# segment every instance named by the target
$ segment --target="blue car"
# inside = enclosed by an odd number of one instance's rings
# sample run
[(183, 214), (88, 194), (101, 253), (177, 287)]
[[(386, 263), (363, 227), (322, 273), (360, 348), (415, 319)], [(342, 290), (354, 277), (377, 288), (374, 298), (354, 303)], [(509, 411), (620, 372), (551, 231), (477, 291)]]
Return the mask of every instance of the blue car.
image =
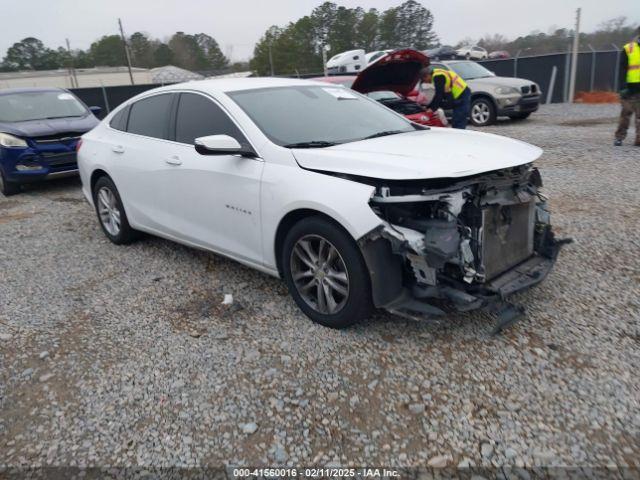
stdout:
[(0, 191), (6, 196), (19, 193), (21, 184), (77, 174), (76, 148), (81, 135), (95, 127), (99, 122), (95, 115), (100, 114), (100, 107), (89, 108), (69, 91), (56, 88), (0, 89)]

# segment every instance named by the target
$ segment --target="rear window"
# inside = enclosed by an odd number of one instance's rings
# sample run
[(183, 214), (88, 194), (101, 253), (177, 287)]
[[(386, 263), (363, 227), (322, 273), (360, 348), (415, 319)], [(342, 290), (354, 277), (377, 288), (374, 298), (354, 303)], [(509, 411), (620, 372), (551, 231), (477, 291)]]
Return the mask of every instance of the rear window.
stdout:
[(116, 114), (111, 120), (109, 125), (114, 129), (122, 131), (126, 131), (127, 127), (127, 122), (130, 108), (131, 107), (127, 106)]
[(155, 138), (168, 138), (168, 128), (171, 103), (173, 96), (172, 94), (160, 94), (137, 101), (131, 105), (127, 130), (128, 132)]

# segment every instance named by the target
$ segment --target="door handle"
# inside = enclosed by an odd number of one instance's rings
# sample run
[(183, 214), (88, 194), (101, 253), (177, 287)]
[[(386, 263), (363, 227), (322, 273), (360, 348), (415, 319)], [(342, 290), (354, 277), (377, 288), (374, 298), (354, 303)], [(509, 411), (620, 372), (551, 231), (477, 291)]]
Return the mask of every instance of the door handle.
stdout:
[(124, 147), (120, 145), (114, 145), (116, 146), (112, 146), (112, 152), (120, 154), (125, 152)]
[(182, 162), (179, 156), (175, 155), (165, 159), (165, 162), (170, 165), (178, 166), (182, 164)]

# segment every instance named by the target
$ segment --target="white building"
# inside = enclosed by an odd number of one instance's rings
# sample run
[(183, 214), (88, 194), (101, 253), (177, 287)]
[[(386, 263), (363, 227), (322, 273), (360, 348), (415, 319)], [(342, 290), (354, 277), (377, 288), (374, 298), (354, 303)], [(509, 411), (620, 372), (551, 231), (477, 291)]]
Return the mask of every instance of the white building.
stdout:
[[(0, 88), (50, 87), (71, 88), (95, 87), (106, 86), (127, 85), (131, 84), (128, 68), (124, 67), (99, 67), (83, 69), (75, 69), (76, 86), (72, 80), (68, 69), (34, 71), (0, 72)], [(151, 71), (143, 68), (132, 67), (132, 72), (135, 84), (148, 84), (153, 83)]]
[(151, 74), (153, 83), (160, 84), (187, 82), (186, 81), (205, 79), (203, 75), (184, 69), (171, 65), (151, 69)]

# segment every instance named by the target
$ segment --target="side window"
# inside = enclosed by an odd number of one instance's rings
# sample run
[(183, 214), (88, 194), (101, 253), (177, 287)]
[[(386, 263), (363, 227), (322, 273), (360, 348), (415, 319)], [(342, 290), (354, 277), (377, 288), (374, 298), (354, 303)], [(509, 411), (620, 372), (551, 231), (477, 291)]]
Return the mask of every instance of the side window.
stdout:
[(212, 101), (201, 95), (186, 93), (180, 95), (176, 118), (176, 141), (182, 143), (193, 145), (196, 138), (211, 135), (217, 135), (221, 134), (228, 135), (236, 139), (240, 143), (246, 143), (243, 135), (225, 112), (217, 105)]
[(131, 105), (127, 130), (128, 132), (151, 137), (164, 139), (168, 138), (168, 125), (169, 123), (172, 94), (161, 94), (137, 101)]
[(130, 108), (131, 107), (127, 106), (117, 113), (111, 120), (109, 125), (114, 129), (122, 131), (126, 131), (127, 123)]

